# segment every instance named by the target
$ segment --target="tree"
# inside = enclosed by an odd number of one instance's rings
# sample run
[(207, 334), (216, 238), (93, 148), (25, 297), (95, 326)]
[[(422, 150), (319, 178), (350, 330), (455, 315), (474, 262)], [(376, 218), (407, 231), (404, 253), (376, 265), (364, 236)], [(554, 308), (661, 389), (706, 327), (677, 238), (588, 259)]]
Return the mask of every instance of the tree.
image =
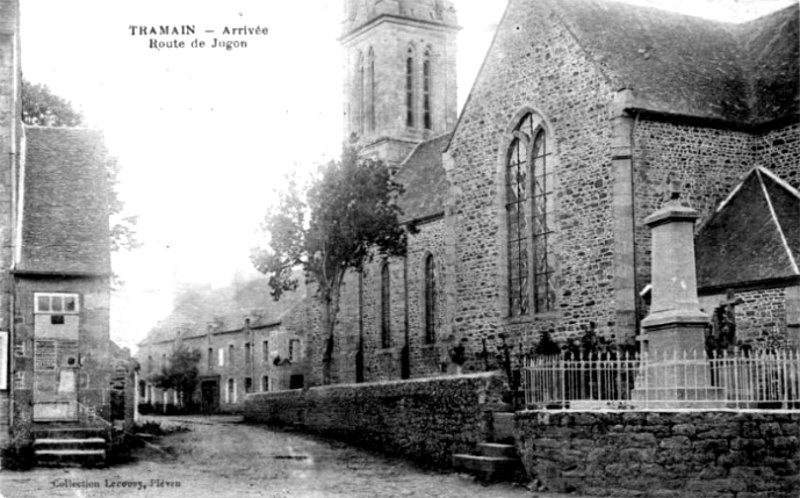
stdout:
[[(23, 78), (21, 95), (22, 107), (22, 119), (25, 124), (33, 126), (77, 127), (85, 125), (83, 115), (73, 107), (72, 103), (54, 94), (46, 85), (30, 83)], [(114, 221), (110, 227), (111, 251), (118, 251), (124, 249), (130, 250), (142, 246), (135, 236), (135, 226), (138, 220), (137, 216), (122, 216), (124, 204), (119, 198), (117, 190), (119, 170), (119, 163), (115, 157), (107, 155), (105, 159), (105, 167), (108, 174), (109, 184), (109, 216)]]
[(150, 379), (154, 386), (161, 389), (171, 389), (176, 391), (179, 401), (182, 406), (187, 406), (191, 407), (192, 396), (198, 383), (199, 370), (197, 366), (201, 358), (200, 350), (190, 349), (183, 345), (179, 345), (173, 352), (170, 357), (167, 365), (162, 366), (161, 372), (154, 374)]
[(55, 94), (44, 84), (34, 84), (22, 79), (22, 118), (24, 123), (37, 126), (51, 126), (76, 127), (84, 125), (84, 117), (79, 111), (75, 110), (70, 102)]
[(341, 161), (333, 161), (320, 167), (317, 175), (303, 196), (295, 181), (290, 181), (288, 188), (279, 195), (277, 206), (268, 212), (262, 224), (262, 230), (270, 235), (268, 248), (253, 248), (250, 258), (257, 270), (270, 276), (269, 281), (272, 297), (277, 300), (287, 291), (295, 290), (299, 282), (292, 270), (300, 266), (317, 284), (316, 299), (321, 303), (323, 331), (327, 336), (324, 358), (324, 382), (328, 383), (334, 342), (334, 328), (339, 310), (341, 288), (347, 271), (361, 271), (364, 263), (370, 261), (377, 255), (385, 256), (405, 256), (407, 235), (397, 216), (402, 213), (396, 202), (403, 189), (401, 185), (394, 181), (388, 168), (380, 161), (359, 158), (354, 149), (344, 149)]

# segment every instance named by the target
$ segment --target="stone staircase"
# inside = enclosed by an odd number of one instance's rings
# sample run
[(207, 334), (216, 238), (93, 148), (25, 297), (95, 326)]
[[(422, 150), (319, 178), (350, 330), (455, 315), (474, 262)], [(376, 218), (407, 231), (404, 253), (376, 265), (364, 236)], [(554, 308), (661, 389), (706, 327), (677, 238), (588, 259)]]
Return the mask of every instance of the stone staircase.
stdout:
[(513, 481), (525, 479), (525, 473), (518, 455), (514, 441), (513, 428), (514, 412), (492, 412), (491, 417), (491, 423), (488, 432), (488, 440), (477, 444), (476, 454), (453, 454), (453, 467), (458, 470), (462, 470), (474, 475), (480, 482)]
[(103, 428), (94, 428), (82, 426), (62, 425), (42, 425), (33, 428), (34, 444), (34, 452), (37, 465), (46, 466), (68, 466), (72, 465), (89, 466), (104, 466), (107, 460), (108, 452), (108, 431)]

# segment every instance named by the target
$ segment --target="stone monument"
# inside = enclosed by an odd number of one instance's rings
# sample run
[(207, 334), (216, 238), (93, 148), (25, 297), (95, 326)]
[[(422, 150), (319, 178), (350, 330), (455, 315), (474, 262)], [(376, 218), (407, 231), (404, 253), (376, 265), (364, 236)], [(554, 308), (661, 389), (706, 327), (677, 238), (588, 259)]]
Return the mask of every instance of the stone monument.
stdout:
[(705, 350), (705, 331), (710, 317), (700, 309), (697, 293), (694, 247), (694, 223), (699, 217), (699, 212), (679, 204), (678, 199), (674, 199), (644, 220), (650, 228), (652, 237), (652, 303), (649, 314), (642, 322), (642, 351), (646, 366), (639, 372), (632, 395), (633, 402), (644, 407), (673, 408), (701, 407), (705, 408), (719, 406), (724, 393), (722, 389), (712, 386), (710, 380), (710, 369)]

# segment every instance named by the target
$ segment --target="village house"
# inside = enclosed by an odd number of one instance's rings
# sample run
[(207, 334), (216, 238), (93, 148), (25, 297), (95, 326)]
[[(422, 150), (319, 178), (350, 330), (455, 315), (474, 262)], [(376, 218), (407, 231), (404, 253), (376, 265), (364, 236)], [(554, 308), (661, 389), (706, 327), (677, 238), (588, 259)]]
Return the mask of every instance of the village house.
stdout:
[[(240, 411), (247, 393), (304, 388), (306, 371), (304, 348), (306, 324), (304, 287), (293, 293), (288, 293), (278, 302), (273, 301), (263, 278), (234, 287), (235, 294), (245, 301), (244, 305), (248, 310), (241, 309), (243, 304), (227, 294), (231, 287), (208, 292), (203, 298), (200, 294), (191, 294), (192, 307), (180, 306), (156, 326), (139, 345), (136, 357), (141, 366), (139, 386), (140, 412), (168, 413), (178, 410), (193, 410), (208, 413)], [(174, 352), (181, 349), (199, 352), (198, 383), (195, 390), (181, 400), (175, 389), (162, 388), (153, 380), (168, 366)]]
[[(456, 14), (451, 2), (439, 0), (346, 1), (341, 41), (344, 53), (345, 139), (361, 148), (362, 154), (384, 160), (405, 186), (402, 221), (414, 228), (405, 258), (377, 259), (345, 281), (330, 370), (333, 383), (387, 380), (495, 368), (504, 343), (518, 352), (528, 352), (546, 330), (561, 342), (591, 330), (619, 344), (635, 344), (647, 307), (651, 270), (650, 231), (644, 219), (672, 199), (697, 211), (696, 232), (698, 285), (704, 312), (710, 315), (731, 293), (742, 303), (735, 307), (740, 342), (766, 336), (798, 342), (800, 330), (800, 215), (800, 157), (798, 5), (737, 25), (604, 0), (511, 0), (460, 115), (455, 107)], [(309, 331), (311, 381), (321, 383), (325, 339), (318, 328)]]

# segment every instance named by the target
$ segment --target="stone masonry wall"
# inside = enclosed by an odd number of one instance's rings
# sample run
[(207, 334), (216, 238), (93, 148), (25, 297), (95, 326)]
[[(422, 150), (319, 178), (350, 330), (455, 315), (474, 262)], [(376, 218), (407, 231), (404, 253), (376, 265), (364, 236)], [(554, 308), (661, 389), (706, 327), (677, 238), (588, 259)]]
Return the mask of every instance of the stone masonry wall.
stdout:
[(413, 459), (422, 464), (449, 469), (453, 453), (471, 450), (485, 435), (485, 411), (499, 403), (503, 381), (497, 374), (477, 374), (466, 376), (320, 387), (276, 393), (260, 393), (247, 396), (245, 403), (245, 420), (250, 423), (262, 423), (278, 425), (302, 424), (306, 430), (339, 439), (370, 449)]
[(785, 127), (762, 134), (753, 138), (753, 147), (757, 164), (765, 167), (779, 176), (795, 188), (800, 190), (800, 165), (797, 164), (800, 157), (800, 123), (795, 123)]
[(749, 170), (755, 166), (751, 146), (751, 135), (746, 133), (662, 122), (639, 120), (634, 129), (634, 197), (637, 291), (641, 291), (650, 282), (651, 252), (650, 230), (644, 223), (644, 219), (662, 207), (674, 191), (678, 191), (683, 202), (700, 213), (700, 224), (705, 221), (722, 200), (726, 198)]
[[(474, 355), (481, 351), (484, 338), (491, 353), (495, 351), (500, 333), (508, 333), (515, 347), (521, 340), (527, 347), (534, 344), (543, 330), (552, 329), (557, 338), (576, 336), (594, 321), (601, 334), (615, 333), (613, 293), (613, 231), (611, 195), (611, 149), (613, 88), (546, 4), (538, 4), (534, 10), (526, 2), (512, 1), (461, 117), (448, 152), (453, 162), (446, 170), (451, 185), (447, 221), (454, 236), (456, 282), (452, 293), (458, 298), (454, 312), (454, 333), (459, 340), (466, 337), (469, 359), (467, 370), (483, 369), (482, 361)], [(550, 128), (549, 147), (558, 156), (554, 192), (556, 207), (551, 226), (554, 230), (552, 250), (557, 254), (555, 284), (556, 310), (533, 317), (508, 318), (503, 297), (506, 246), (503, 202), (499, 201), (504, 164), (501, 148), (518, 113), (526, 107), (538, 110)]]
[(797, 160), (800, 150), (800, 125), (794, 124), (758, 136), (743, 132), (672, 123), (643, 120), (637, 120), (634, 130), (635, 241), (636, 245), (637, 287), (639, 291), (650, 282), (650, 231), (642, 221), (668, 201), (674, 189), (678, 191), (682, 200), (701, 214), (699, 225), (703, 224), (718, 206), (733, 190), (754, 166), (763, 166), (796, 188), (800, 187), (800, 175)]
[[(407, 258), (383, 258), (379, 256), (364, 266), (362, 281), (363, 289), (359, 291), (359, 276), (355, 273), (348, 275), (341, 290), (340, 309), (335, 330), (333, 377), (335, 383), (356, 383), (356, 355), (361, 333), (364, 343), (364, 380), (368, 382), (401, 379), (401, 357), (407, 334), (410, 347), (410, 377), (415, 378), (436, 375), (441, 372), (441, 358), (447, 347), (450, 330), (444, 296), (445, 267), (444, 244), (442, 236), (443, 222), (439, 220), (419, 225), (417, 233), (408, 237)], [(425, 344), (424, 311), (424, 262), (428, 253), (433, 255), (436, 267), (437, 304), (436, 339), (432, 344)], [(384, 349), (381, 339), (381, 268), (385, 261), (389, 264), (390, 284), (390, 345)], [(325, 342), (317, 321), (312, 321), (315, 348), (324, 347)], [(318, 364), (321, 359), (321, 351), (315, 351), (312, 356)], [(313, 363), (312, 367), (320, 378), (317, 365)], [(316, 309), (320, 306), (316, 303), (311, 303)]]
[[(735, 307), (736, 329), (737, 340), (755, 339), (765, 334), (771, 336), (785, 336), (787, 329), (787, 309), (786, 288), (782, 287), (747, 290), (739, 290), (735, 292), (736, 297), (741, 298), (744, 302)], [(701, 308), (711, 315), (720, 302), (726, 300), (726, 291), (720, 291), (719, 293), (700, 297)]]
[(530, 476), (541, 481), (549, 490), (604, 496), (679, 498), (794, 498), (800, 493), (800, 414), (787, 412), (694, 411), (688, 412), (529, 412), (518, 412), (515, 419), (518, 451)]

